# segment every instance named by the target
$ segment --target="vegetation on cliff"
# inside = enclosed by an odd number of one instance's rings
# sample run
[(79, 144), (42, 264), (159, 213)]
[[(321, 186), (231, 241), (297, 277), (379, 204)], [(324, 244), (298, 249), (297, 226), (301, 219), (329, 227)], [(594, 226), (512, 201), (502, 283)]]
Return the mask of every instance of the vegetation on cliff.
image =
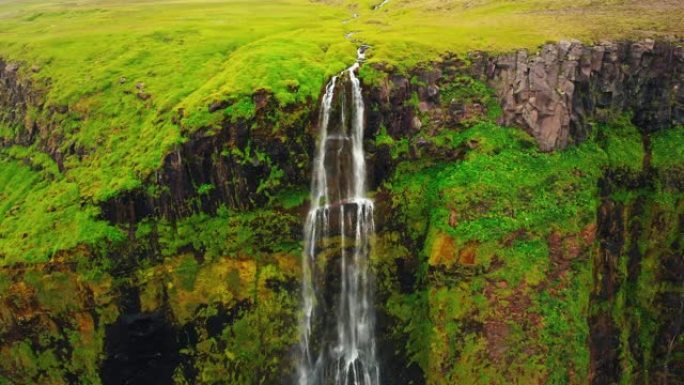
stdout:
[[(417, 291), (406, 294), (396, 291), (388, 298), (388, 312), (401, 320), (395, 331), (397, 337), (409, 333), (406, 349), (427, 375), (429, 384), (539, 383), (583, 384), (589, 376), (589, 294), (592, 289), (591, 251), (596, 237), (597, 211), (600, 203), (599, 182), (607, 169), (635, 173), (642, 171), (643, 148), (640, 133), (622, 118), (616, 122), (598, 128), (596, 138), (560, 153), (541, 154), (530, 138), (518, 131), (480, 122), (468, 130), (452, 135), (460, 139), (446, 144), (468, 142), (473, 148), (462, 162), (448, 163), (428, 159), (400, 164), (395, 174), (383, 187), (392, 198), (392, 221), (403, 223), (404, 235), (424, 245), (419, 256), (422, 271)], [(666, 186), (657, 186), (649, 195), (655, 197), (657, 210), (681, 212), (682, 191), (673, 192)], [(652, 317), (658, 313), (650, 304), (659, 289), (642, 287), (639, 295), (644, 298), (637, 310)], [(672, 159), (678, 150), (659, 146), (653, 150), (653, 157)], [(662, 137), (674, 137), (679, 130), (653, 135), (654, 142), (663, 143)], [(667, 235), (676, 238), (677, 219), (672, 217)], [(614, 313), (619, 318), (628, 310), (622, 308)], [(646, 241), (643, 247), (658, 247)]]

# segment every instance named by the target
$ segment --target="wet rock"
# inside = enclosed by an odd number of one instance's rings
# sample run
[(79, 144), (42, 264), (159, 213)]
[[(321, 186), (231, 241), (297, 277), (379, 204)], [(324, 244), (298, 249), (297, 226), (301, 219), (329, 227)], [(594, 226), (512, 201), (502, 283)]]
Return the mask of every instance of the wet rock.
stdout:
[(211, 113), (227, 108), (230, 104), (228, 101), (214, 101), (209, 105), (208, 110)]
[(108, 326), (106, 330), (105, 348), (107, 356), (102, 365), (101, 376), (103, 384), (139, 384), (139, 385), (172, 383), (173, 372), (180, 360), (177, 343), (177, 331), (165, 317), (162, 313), (139, 313), (122, 315), (114, 324)]

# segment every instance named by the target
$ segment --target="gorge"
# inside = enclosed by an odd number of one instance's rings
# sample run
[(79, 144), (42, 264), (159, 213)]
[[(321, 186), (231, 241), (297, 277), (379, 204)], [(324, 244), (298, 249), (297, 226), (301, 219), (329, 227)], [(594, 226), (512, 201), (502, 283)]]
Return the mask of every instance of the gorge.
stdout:
[[(664, 1), (647, 10), (631, 2), (562, 5), (412, 0), (356, 2), (174, 2), (159, 6), (117, 3), (0, 6), (0, 384), (292, 384), (305, 385), (679, 384), (684, 376), (684, 44), (676, 34), (680, 9)], [(648, 32), (637, 36), (608, 33), (605, 14), (626, 30)], [(84, 25), (98, 25), (97, 32), (82, 37)]]

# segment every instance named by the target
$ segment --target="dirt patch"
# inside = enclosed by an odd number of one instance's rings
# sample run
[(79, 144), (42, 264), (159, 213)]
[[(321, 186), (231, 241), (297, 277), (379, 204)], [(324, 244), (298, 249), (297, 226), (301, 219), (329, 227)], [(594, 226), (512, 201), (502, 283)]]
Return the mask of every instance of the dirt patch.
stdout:
[[(516, 324), (521, 326), (526, 332), (527, 338), (536, 339), (536, 331), (542, 328), (542, 316), (529, 310), (534, 306), (527, 292), (529, 288), (524, 282), (517, 286), (510, 295), (502, 295), (502, 292), (508, 289), (508, 285), (505, 281), (495, 282), (490, 281), (486, 287), (484, 292), (492, 310), (489, 319), (484, 322), (484, 332), (487, 343), (487, 354), (492, 362), (500, 362), (506, 359), (506, 353), (510, 347), (509, 337), (510, 333), (510, 325)], [(531, 356), (537, 352), (531, 349), (525, 353)]]
[(563, 278), (572, 267), (572, 263), (583, 256), (587, 256), (588, 251), (595, 239), (596, 233), (596, 224), (592, 223), (588, 225), (577, 234), (562, 234), (557, 231), (553, 231), (547, 239), (551, 263), (551, 268), (549, 272), (547, 281), (552, 282)]

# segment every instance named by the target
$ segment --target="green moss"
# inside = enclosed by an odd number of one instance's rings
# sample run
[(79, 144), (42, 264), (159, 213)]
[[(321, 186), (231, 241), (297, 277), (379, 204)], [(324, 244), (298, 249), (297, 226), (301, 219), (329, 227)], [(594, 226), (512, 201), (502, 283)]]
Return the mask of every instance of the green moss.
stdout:
[(9, 264), (21, 261), (36, 262), (46, 261), (57, 252), (72, 249), (80, 245), (87, 245), (95, 250), (122, 241), (124, 236), (118, 229), (97, 218), (100, 213), (99, 208), (81, 201), (78, 185), (56, 173), (51, 164), (38, 156), (35, 161), (45, 166), (39, 171), (35, 171), (22, 162), (0, 155), (0, 257), (0, 264)]
[(680, 125), (670, 129), (657, 132), (651, 136), (652, 160), (652, 166), (658, 168), (681, 167), (684, 162), (684, 126)]
[(597, 128), (597, 139), (602, 145), (608, 157), (608, 166), (614, 168), (622, 168), (634, 171), (638, 171), (642, 169), (643, 165), (644, 152), (641, 134), (636, 127), (631, 122), (631, 115), (625, 114), (607, 124), (599, 124)]
[(239, 119), (248, 119), (254, 116), (256, 107), (250, 96), (246, 97), (242, 97), (236, 102), (225, 109), (224, 114), (230, 117), (233, 122), (235, 122)]
[(114, 321), (114, 317), (106, 316), (104, 307), (110, 305), (111, 298), (107, 300), (107, 304), (103, 304), (99, 295), (101, 288), (91, 284), (77, 273), (57, 269), (47, 272), (39, 266), (29, 266), (24, 272), (8, 269), (15, 275), (16, 285), (11, 289), (10, 302), (3, 302), (3, 306), (13, 303), (21, 309), (20, 313), (1, 314), (4, 322), (9, 328), (5, 333), (17, 333), (16, 323), (31, 318), (31, 325), (21, 327), (21, 332), (4, 341), (0, 353), (0, 371), (8, 373), (13, 383), (68, 384), (70, 377), (76, 376), (79, 384), (100, 384), (99, 370), (104, 346), (104, 325)]
[(231, 154), (233, 159), (243, 165), (263, 165), (267, 167), (269, 171), (269, 175), (259, 180), (256, 192), (261, 193), (268, 197), (271, 201), (273, 198), (272, 194), (276, 192), (283, 182), (284, 172), (278, 165), (274, 163), (268, 154), (252, 146), (252, 142), (248, 142), (244, 149), (232, 148), (223, 155)]
[[(675, 240), (672, 224), (677, 223), (676, 213), (681, 211), (680, 194), (658, 179), (653, 187), (614, 189), (609, 199), (623, 202), (628, 229), (643, 228), (639, 240), (627, 240), (620, 261), (620, 288), (613, 302), (588, 306), (593, 280), (590, 260), (595, 219), (598, 206), (598, 182), (607, 170), (622, 169), (640, 178), (645, 156), (641, 133), (631, 124), (629, 116), (623, 116), (609, 123), (597, 126), (597, 134), (584, 143), (557, 153), (541, 153), (528, 135), (488, 123), (478, 123), (463, 131), (445, 130), (427, 140), (447, 149), (468, 144), (464, 160), (453, 164), (429, 158), (401, 162), (385, 187), (390, 192), (395, 221), (401, 223), (412, 244), (422, 245), (421, 256), (428, 255), (419, 271), (428, 271), (421, 294), (393, 294), (386, 305), (389, 313), (398, 320), (397, 333), (408, 333), (407, 355), (425, 371), (429, 384), (457, 382), (467, 384), (547, 382), (553, 384), (581, 384), (589, 373), (588, 316), (599, 311), (610, 311), (620, 331), (619, 338), (623, 347), (639, 345), (642, 362), (625, 347), (620, 360), (624, 384), (638, 377), (637, 368), (649, 368), (658, 318), (654, 303), (664, 288), (655, 283), (656, 261)], [(676, 128), (652, 135), (653, 159), (657, 159), (656, 175), (662, 175), (663, 170), (679, 167), (676, 151), (679, 134)], [(638, 242), (642, 256), (637, 281), (627, 283), (627, 255), (633, 255), (631, 242)], [(633, 218), (629, 214), (638, 201), (647, 211)], [(485, 324), (485, 334), (478, 333), (477, 323)], [(650, 221), (659, 217), (659, 226)], [(419, 316), (427, 310), (429, 317)]]
[(307, 189), (300, 187), (293, 187), (291, 188), (279, 189), (278, 192), (272, 198), (271, 204), (275, 207), (281, 207), (286, 210), (288, 210), (302, 206), (306, 200), (309, 196), (309, 192)]
[(206, 195), (208, 194), (215, 189), (215, 186), (214, 185), (209, 183), (210, 184), (203, 184), (197, 187), (197, 193), (200, 195)]
[[(236, 320), (226, 327), (219, 336), (202, 340), (184, 353), (193, 358), (195, 367), (198, 373), (195, 381), (200, 384), (218, 384), (228, 382), (232, 384), (268, 384), (291, 374), (292, 368), (283, 367), (280, 360), (297, 340), (296, 320), (295, 313), (298, 305), (291, 295), (283, 293), (271, 293), (263, 295), (253, 309), (240, 312)], [(179, 380), (184, 378), (181, 372), (176, 374)]]
[(182, 288), (187, 291), (191, 291), (193, 289), (199, 268), (199, 265), (194, 257), (185, 255), (181, 260), (180, 264), (176, 270), (176, 274), (177, 274)]
[(379, 86), (386, 78), (386, 73), (375, 66), (368, 65), (370, 66), (362, 66), (360, 69), (360, 77), (362, 80), (364, 85), (373, 86)]
[(375, 136), (375, 142), (376, 146), (392, 146), (395, 142), (393, 138), (387, 133), (387, 129), (383, 124), (380, 128), (380, 132)]
[(208, 258), (241, 253), (250, 254), (263, 251), (289, 251), (297, 249), (299, 245), (294, 243), (290, 236), (292, 226), (299, 226), (299, 219), (293, 215), (267, 210), (257, 210), (249, 212), (235, 212), (221, 206), (213, 216), (205, 213), (198, 213), (174, 223), (162, 219), (158, 224), (158, 234), (163, 256), (171, 256), (177, 254), (182, 249), (190, 246), (195, 250), (201, 251)]
[(502, 110), (499, 102), (493, 90), (484, 83), (469, 76), (459, 76), (452, 82), (441, 87), (440, 94), (443, 103), (449, 103), (456, 102), (466, 104), (470, 104), (477, 103), (483, 105), (486, 109), (486, 118), (493, 121), (502, 115)]
[(554, 283), (559, 291), (554, 295), (544, 291), (538, 296), (537, 303), (540, 313), (543, 318), (543, 328), (539, 339), (547, 348), (547, 353), (545, 365), (549, 374), (548, 384), (563, 384), (582, 383), (584, 374), (589, 373), (589, 352), (587, 348), (589, 333), (587, 318), (589, 306), (589, 295), (592, 285), (591, 268), (587, 261), (579, 261), (573, 268), (573, 273), (569, 286), (564, 286), (560, 282)]
[[(596, 202), (595, 185), (605, 156), (601, 150), (591, 143), (556, 154), (544, 154), (529, 146), (530, 139), (521, 137), (521, 132), (486, 123), (481, 123), (459, 135), (462, 140), (476, 141), (478, 147), (468, 154), (464, 162), (417, 170), (414, 163), (398, 167), (398, 173), (390, 183), (391, 188), (400, 196), (411, 191), (419, 191), (423, 197), (415, 202), (431, 201), (423, 193), (430, 190), (439, 204), (433, 205), (429, 216), (436, 227), (461, 240), (495, 241), (514, 231), (521, 229), (528, 231), (546, 231), (551, 223), (556, 223), (568, 230), (578, 230), (592, 218)], [(448, 224), (451, 210), (458, 216), (458, 222), (454, 227)]]
[(548, 246), (545, 239), (535, 239), (533, 240), (519, 240), (515, 241), (509, 246), (504, 248), (497, 253), (504, 266), (500, 269), (494, 272), (490, 277), (506, 281), (512, 286), (518, 286), (523, 282), (531, 286), (536, 286), (543, 282), (547, 276), (549, 264), (548, 255), (549, 255)]

